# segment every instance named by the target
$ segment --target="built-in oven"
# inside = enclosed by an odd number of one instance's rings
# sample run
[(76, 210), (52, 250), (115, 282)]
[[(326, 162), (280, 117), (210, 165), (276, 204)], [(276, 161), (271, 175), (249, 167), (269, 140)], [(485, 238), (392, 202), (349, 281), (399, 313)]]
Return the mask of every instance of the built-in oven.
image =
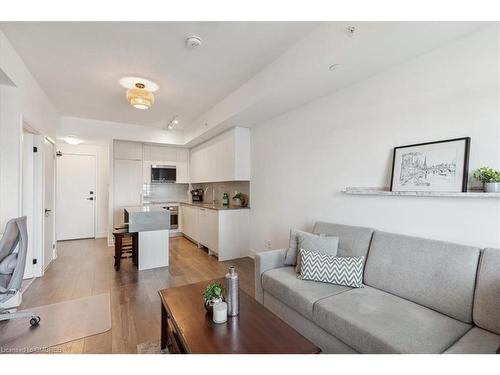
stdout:
[(151, 183), (176, 183), (176, 166), (162, 165), (151, 165)]
[(165, 206), (163, 208), (169, 211), (170, 215), (170, 228), (171, 230), (180, 228), (179, 227), (179, 207), (177, 206)]

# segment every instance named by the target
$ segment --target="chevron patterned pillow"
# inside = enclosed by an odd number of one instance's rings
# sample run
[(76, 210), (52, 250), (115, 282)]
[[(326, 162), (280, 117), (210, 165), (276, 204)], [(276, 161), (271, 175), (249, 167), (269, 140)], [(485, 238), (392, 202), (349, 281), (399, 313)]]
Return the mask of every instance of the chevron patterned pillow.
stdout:
[(357, 288), (363, 287), (363, 275), (364, 257), (343, 257), (331, 256), (302, 249), (300, 249), (301, 261), (301, 272), (299, 277), (304, 280), (308, 280), (324, 282)]

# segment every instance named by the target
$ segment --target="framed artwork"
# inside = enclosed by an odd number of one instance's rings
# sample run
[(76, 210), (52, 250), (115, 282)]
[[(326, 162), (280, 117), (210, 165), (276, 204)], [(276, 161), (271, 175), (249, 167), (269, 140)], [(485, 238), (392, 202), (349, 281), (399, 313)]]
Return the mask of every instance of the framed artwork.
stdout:
[(391, 191), (424, 191), (447, 192), (467, 192), (468, 167), (470, 144), (470, 137), (461, 138), (395, 147), (394, 150), (391, 183)]

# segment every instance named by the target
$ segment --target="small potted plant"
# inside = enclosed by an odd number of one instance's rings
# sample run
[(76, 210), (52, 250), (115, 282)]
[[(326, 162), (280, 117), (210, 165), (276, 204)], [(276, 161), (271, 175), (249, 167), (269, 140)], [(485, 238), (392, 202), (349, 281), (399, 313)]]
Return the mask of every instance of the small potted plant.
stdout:
[(235, 194), (232, 198), (235, 206), (241, 206), (242, 204), (243, 198), (243, 194), (240, 192), (235, 192)]
[(472, 176), (477, 180), (483, 183), (485, 192), (489, 192), (500, 193), (500, 171), (493, 169), (489, 167), (482, 167), (475, 170)]
[(205, 309), (209, 312), (213, 312), (213, 306), (223, 300), (224, 287), (218, 283), (214, 283), (208, 285), (203, 294), (204, 302)]

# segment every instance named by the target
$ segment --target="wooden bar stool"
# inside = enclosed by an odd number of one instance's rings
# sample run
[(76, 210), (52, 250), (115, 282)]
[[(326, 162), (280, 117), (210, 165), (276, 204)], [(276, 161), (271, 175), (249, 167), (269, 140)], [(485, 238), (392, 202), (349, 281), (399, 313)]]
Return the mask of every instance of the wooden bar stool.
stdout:
[(117, 271), (120, 271), (121, 259), (131, 257), (134, 265), (137, 266), (138, 264), (138, 232), (130, 233), (128, 230), (128, 224), (127, 226), (119, 227), (115, 228), (113, 233), (115, 245), (114, 266)]

